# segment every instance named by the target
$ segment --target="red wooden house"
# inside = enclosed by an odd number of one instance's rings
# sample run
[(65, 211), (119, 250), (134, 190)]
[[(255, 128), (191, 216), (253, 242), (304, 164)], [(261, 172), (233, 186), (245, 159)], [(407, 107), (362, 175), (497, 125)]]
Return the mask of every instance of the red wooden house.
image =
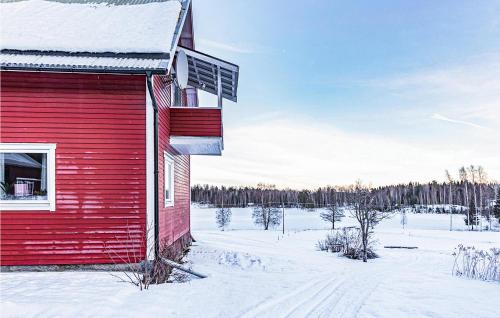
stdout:
[[(139, 261), (161, 251), (177, 252), (190, 243), (190, 155), (220, 155), (223, 147), (222, 130), (222, 98), (237, 101), (238, 66), (194, 50), (191, 0), (73, 0), (67, 1), (15, 0), (1, 3), (3, 14), (0, 24), (1, 39), (0, 162), (0, 199), (1, 265), (113, 264)], [(197, 89), (218, 95), (218, 107), (198, 107)]]

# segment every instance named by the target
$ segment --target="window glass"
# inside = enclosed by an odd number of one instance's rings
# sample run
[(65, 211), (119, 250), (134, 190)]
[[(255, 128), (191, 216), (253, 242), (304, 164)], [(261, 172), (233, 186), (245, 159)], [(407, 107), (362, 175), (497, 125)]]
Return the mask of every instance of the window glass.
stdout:
[(47, 200), (47, 153), (13, 153), (5, 152), (0, 154), (0, 200)]
[(198, 107), (197, 94), (196, 88), (192, 87), (186, 88), (186, 92), (187, 106), (190, 107)]
[(166, 162), (165, 188), (165, 198), (167, 201), (171, 200), (171, 171), (172, 167), (170, 162)]
[(165, 153), (164, 158), (164, 182), (165, 206), (172, 206), (174, 202), (174, 162), (172, 158)]
[(172, 96), (173, 94), (172, 102), (173, 102), (172, 106), (177, 107), (198, 107), (197, 89), (193, 87), (188, 87), (182, 90), (178, 85), (175, 80), (172, 85), (173, 89), (172, 90)]

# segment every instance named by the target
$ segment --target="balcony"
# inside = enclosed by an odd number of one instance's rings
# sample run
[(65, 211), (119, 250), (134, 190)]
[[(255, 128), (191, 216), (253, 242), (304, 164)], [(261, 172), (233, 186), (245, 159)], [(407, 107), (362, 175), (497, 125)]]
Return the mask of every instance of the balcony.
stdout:
[(193, 155), (221, 155), (223, 146), (222, 108), (188, 107), (170, 107), (170, 143), (180, 154)]
[[(186, 55), (188, 71), (187, 86), (182, 91), (174, 86), (173, 99), (173, 105), (188, 105), (192, 107), (170, 107), (170, 143), (179, 153), (189, 155), (221, 155), (223, 148), (222, 101), (224, 99), (237, 102), (237, 94), (239, 66), (188, 48), (178, 47), (177, 51)], [(210, 108), (204, 107), (194, 107), (198, 105), (196, 90), (201, 90), (217, 96), (217, 107)], [(177, 68), (174, 73), (177, 77)]]

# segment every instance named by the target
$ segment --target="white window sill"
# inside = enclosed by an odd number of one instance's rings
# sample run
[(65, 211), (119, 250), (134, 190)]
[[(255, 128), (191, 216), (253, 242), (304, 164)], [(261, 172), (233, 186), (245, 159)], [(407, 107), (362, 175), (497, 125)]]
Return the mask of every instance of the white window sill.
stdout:
[(12, 211), (33, 210), (42, 210), (55, 211), (55, 206), (48, 200), (0, 200), (0, 211)]
[(163, 206), (168, 207), (173, 207), (174, 206), (174, 202), (172, 201), (165, 201), (165, 205)]

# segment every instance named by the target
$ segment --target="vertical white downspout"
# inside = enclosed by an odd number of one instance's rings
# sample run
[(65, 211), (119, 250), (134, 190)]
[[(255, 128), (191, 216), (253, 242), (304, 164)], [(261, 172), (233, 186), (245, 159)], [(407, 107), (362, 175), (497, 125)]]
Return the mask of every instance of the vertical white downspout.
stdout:
[(155, 253), (154, 242), (155, 237), (154, 228), (154, 199), (155, 197), (154, 176), (154, 127), (153, 123), (154, 119), (154, 112), (151, 97), (148, 91), (147, 84), (145, 82), (146, 96), (146, 223), (147, 229), (146, 233), (147, 237), (147, 249), (146, 251), (148, 260), (152, 260), (155, 258), (154, 251)]

